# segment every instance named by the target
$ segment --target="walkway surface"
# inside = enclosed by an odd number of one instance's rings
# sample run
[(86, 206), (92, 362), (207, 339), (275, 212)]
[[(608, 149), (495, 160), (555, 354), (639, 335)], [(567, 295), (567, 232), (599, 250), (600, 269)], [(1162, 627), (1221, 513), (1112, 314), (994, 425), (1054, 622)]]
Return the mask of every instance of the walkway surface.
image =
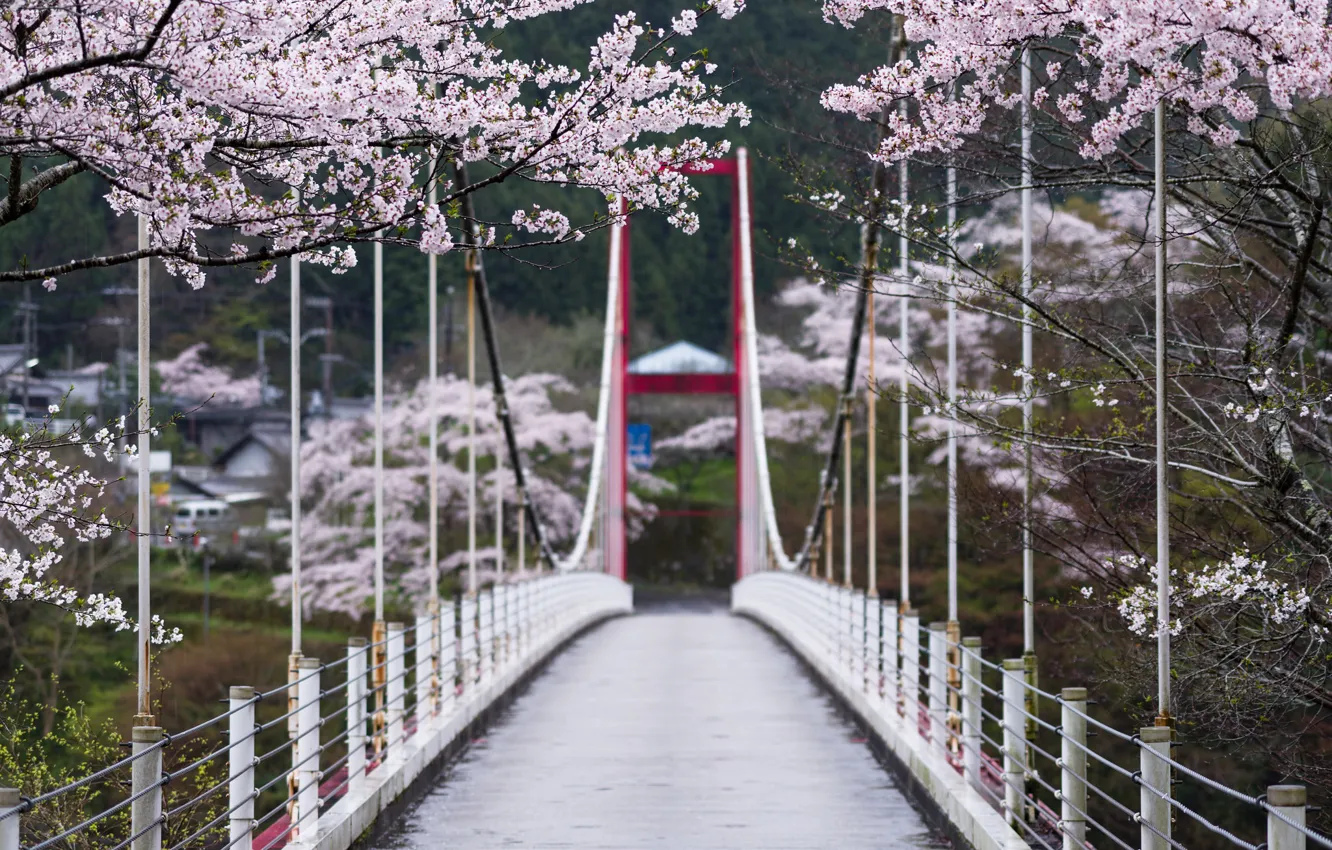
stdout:
[(780, 643), (759, 627), (720, 608), (654, 608), (595, 628), (560, 655), (489, 732), (400, 822), (380, 844), (381, 850), (498, 850), (502, 848), (670, 848), (674, 850), (797, 850), (946, 847), (897, 789), (895, 778), (877, 763), (864, 741)]

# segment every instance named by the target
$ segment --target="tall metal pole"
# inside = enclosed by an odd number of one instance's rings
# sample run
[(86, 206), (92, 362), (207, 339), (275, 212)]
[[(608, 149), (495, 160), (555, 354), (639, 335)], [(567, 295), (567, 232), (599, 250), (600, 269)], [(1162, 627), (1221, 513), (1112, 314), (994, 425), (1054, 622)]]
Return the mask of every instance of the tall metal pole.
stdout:
[[(138, 461), (137, 524), (138, 632), (139, 643), (136, 726), (154, 726), (150, 702), (150, 656), (151, 634), (150, 565), (151, 516), (150, 489), (150, 260), (142, 257), (137, 264), (138, 282), (138, 360), (137, 369), (138, 391), (137, 441)], [(143, 214), (138, 215), (138, 248), (142, 251), (149, 247), (149, 222)]]
[(22, 403), (25, 417), (29, 415), (28, 410), (30, 403), (30, 371), (29, 362), (32, 357), (33, 343), (33, 325), (35, 305), (31, 299), (31, 293), (30, 284), (24, 283), (22, 309), (23, 323), (22, 384)]
[[(909, 407), (907, 396), (909, 387), (908, 372), (910, 363), (909, 314), (909, 241), (907, 233), (907, 215), (909, 199), (908, 165), (905, 159), (899, 162), (899, 197), (903, 219), (899, 243), (899, 275), (900, 279), (899, 324), (899, 341), (901, 372), (899, 379), (899, 415), (900, 425), (899, 442), (900, 486), (899, 490), (900, 510), (900, 567), (901, 581), (899, 611), (904, 614), (910, 610), (909, 570), (909, 530), (910, 508), (909, 459)], [(904, 101), (901, 110), (905, 116), (906, 106)]]
[(825, 555), (825, 580), (831, 584), (834, 579), (832, 531), (834, 496), (833, 490), (830, 488), (825, 495), (824, 510), (823, 535)]
[(385, 742), (387, 682), (388, 634), (384, 608), (385, 579), (384, 573), (384, 490), (383, 456), (384, 394), (383, 327), (383, 244), (377, 241), (373, 244), (374, 357), (374, 598), (375, 615), (372, 627), (370, 662), (372, 666), (372, 677), (375, 709), (373, 717), (375, 753), (380, 753)]
[[(875, 292), (877, 277), (872, 268), (864, 272), (869, 280), (866, 297), (867, 382), (866, 389), (867, 440), (866, 481), (867, 516), (866, 520), (867, 540), (867, 583), (870, 590), (877, 593), (877, 414), (878, 390), (876, 376), (876, 325)], [(842, 447), (849, 458), (850, 446), (848, 441)]]
[(502, 575), (504, 568), (503, 535), (503, 494), (504, 438), (502, 432), (497, 432), (496, 441), (495, 518), (496, 573)]
[(468, 575), (467, 593), (474, 596), (478, 592), (476, 555), (477, 537), (476, 426), (475, 399), (476, 375), (475, 340), (475, 268), (477, 248), (473, 248), (467, 257), (467, 356), (468, 390)]
[[(1034, 741), (1038, 731), (1037, 724), (1031, 718), (1039, 714), (1035, 691), (1039, 683), (1038, 666), (1034, 642), (1034, 558), (1032, 525), (1033, 521), (1032, 503), (1035, 481), (1032, 443), (1034, 438), (1033, 405), (1033, 312), (1031, 306), (1033, 270), (1032, 230), (1033, 226), (1033, 199), (1031, 145), (1033, 132), (1033, 115), (1031, 107), (1031, 63), (1029, 50), (1023, 49), (1021, 61), (1021, 121), (1022, 167), (1021, 209), (1022, 225), (1022, 381), (1023, 453), (1024, 463), (1022, 517), (1023, 577), (1023, 672), (1027, 687), (1023, 689), (1026, 716), (1025, 731), (1027, 739)], [(1026, 751), (1028, 759), (1033, 758), (1034, 750), (1029, 747)], [(1033, 813), (1032, 809), (1026, 809), (1029, 820)]]
[[(291, 545), (291, 647), (288, 666), (288, 732), (291, 739), (292, 772), (288, 776), (289, 796), (298, 796), (304, 749), (301, 745), (300, 720), (297, 710), (300, 706), (300, 682), (302, 678), (301, 594), (300, 507), (300, 467), (299, 462), (300, 440), (300, 271), (299, 260), (293, 256), (291, 260), (290, 303), (290, 393), (291, 447), (290, 451), (292, 540)], [(293, 822), (300, 819), (298, 803), (294, 799), (288, 804), (289, 815), (294, 815)], [(266, 331), (259, 330), (261, 352)]]
[(322, 383), (325, 399), (325, 417), (331, 419), (333, 408), (332, 368), (333, 360), (333, 300), (331, 296), (324, 298), (325, 314), (325, 355), (322, 359)]
[[(428, 370), (427, 399), (429, 414), (429, 474), (428, 563), (430, 598), (430, 610), (432, 615), (438, 612), (439, 600), (438, 575), (438, 519), (439, 515), (438, 492), (438, 270), (437, 255), (430, 253), (427, 258), (428, 268)], [(428, 194), (428, 205), (433, 208), (437, 205), (437, 184), (435, 174), (431, 173)]]
[(526, 571), (525, 529), (526, 496), (523, 490), (519, 489), (517, 493), (516, 531), (517, 557), (517, 572), (521, 579)]
[(947, 218), (949, 253), (946, 266), (948, 278), (947, 329), (947, 387), (949, 406), (947, 442), (947, 571), (948, 581), (947, 618), (951, 631), (958, 621), (958, 466), (956, 417), (957, 413), (957, 286), (955, 277), (957, 178), (955, 167), (951, 164), (947, 167), (946, 187)]
[[(374, 566), (375, 624), (384, 623), (384, 471), (383, 467), (384, 445), (384, 344), (383, 267), (383, 244), (377, 241), (373, 245), (374, 307), (374, 540)], [(375, 636), (374, 643), (381, 643), (386, 633)]]
[(300, 449), (301, 443), (301, 295), (300, 260), (293, 255), (291, 263), (290, 312), (290, 408), (291, 430), (290, 468), (291, 486), (290, 504), (292, 525), (291, 538), (291, 653), (293, 660), (302, 654), (302, 598), (301, 579), (302, 557), (300, 539), (302, 518)]
[(948, 748), (955, 753), (960, 752), (962, 668), (961, 647), (961, 632), (958, 607), (958, 484), (957, 403), (958, 366), (957, 359), (957, 305), (958, 291), (956, 272), (957, 173), (951, 159), (946, 174), (946, 190), (948, 241), (949, 251), (945, 270), (948, 276), (947, 331), (948, 432), (947, 437), (947, 556), (948, 588), (946, 633), (949, 728)]
[(1167, 302), (1166, 250), (1165, 111), (1165, 103), (1163, 99), (1156, 104), (1154, 149), (1155, 159), (1155, 228), (1156, 244), (1155, 267), (1155, 298), (1156, 302), (1155, 341), (1156, 476), (1157, 522), (1157, 564), (1158, 713), (1157, 725), (1168, 725), (1172, 722), (1170, 684), (1170, 573), (1169, 494), (1167, 478), (1167, 441), (1166, 418), (1167, 407), (1166, 334)]
[[(843, 561), (844, 583), (846, 587), (852, 587), (852, 495), (851, 416), (854, 401), (847, 397), (844, 401), (845, 412), (843, 427), (844, 484), (843, 499)], [(869, 594), (874, 595), (874, 584), (867, 584)]]
[(1023, 640), (1026, 681), (1035, 686), (1034, 609), (1034, 556), (1032, 544), (1032, 500), (1034, 488), (1033, 437), (1033, 403), (1031, 398), (1033, 361), (1033, 313), (1031, 307), (1033, 263), (1032, 240), (1032, 207), (1033, 199), (1031, 157), (1032, 126), (1031, 94), (1031, 67), (1029, 50), (1023, 50), (1021, 68), (1022, 99), (1021, 104), (1022, 164), (1021, 210), (1022, 226), (1022, 360), (1023, 368), (1022, 387), (1023, 393), (1022, 414), (1024, 441), (1024, 482), (1022, 514), (1023, 584)]
[(268, 394), (269, 377), (266, 359), (265, 340), (267, 335), (265, 329), (260, 329), (257, 333), (257, 362), (260, 384), (259, 407), (265, 407)]

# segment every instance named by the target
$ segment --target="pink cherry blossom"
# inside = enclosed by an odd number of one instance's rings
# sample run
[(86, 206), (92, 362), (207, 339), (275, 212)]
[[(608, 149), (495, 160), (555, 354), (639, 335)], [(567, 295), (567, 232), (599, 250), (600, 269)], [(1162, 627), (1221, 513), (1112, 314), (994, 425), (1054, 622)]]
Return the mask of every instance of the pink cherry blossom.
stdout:
[[(575, 66), (507, 53), (495, 37), (509, 22), (539, 18), (555, 29), (582, 0), (395, 0), (347, 4), (336, 0), (44, 0), (6, 10), (0, 29), (0, 152), (32, 173), (0, 200), (0, 226), (30, 212), (42, 193), (84, 173), (97, 173), (112, 186), (107, 200), (117, 213), (138, 213), (149, 219), (149, 248), (116, 255), (76, 256), (55, 266), (0, 269), (0, 279), (47, 281), (74, 270), (159, 255), (169, 271), (200, 287), (208, 267), (259, 263), (261, 280), (272, 279), (275, 258), (292, 254), (342, 271), (357, 262), (349, 243), (379, 238), (442, 253), (456, 244), (461, 220), (448, 212), (462, 196), (494, 182), (490, 177), (460, 188), (445, 178), (437, 207), (427, 208), (422, 182), (440, 158), (493, 164), (499, 177), (594, 189), (612, 202), (662, 209), (676, 225), (692, 231), (698, 220), (687, 204), (697, 194), (679, 168), (724, 153), (727, 145), (689, 138), (688, 131), (747, 121), (745, 106), (726, 101), (723, 87), (706, 83), (704, 63), (695, 56), (671, 59), (673, 33), (658, 36), (632, 12), (612, 17)], [(564, 212), (515, 210), (511, 226), (555, 240), (576, 238)], [(742, 4), (722, 1), (701, 10), (732, 18)], [(691, 9), (679, 19), (686, 30), (699, 14)], [(679, 140), (651, 145), (644, 137)]]
[[(904, 60), (868, 71), (854, 83), (833, 86), (822, 95), (825, 107), (867, 119), (878, 116), (885, 107), (905, 98), (915, 106), (911, 116), (891, 110), (888, 133), (875, 156), (889, 161), (921, 152), (956, 148), (964, 137), (978, 133), (991, 106), (1014, 106), (1020, 97), (1013, 69), (1022, 48), (1062, 42), (1069, 57), (1046, 68), (1050, 79), (1080, 75), (1073, 91), (1062, 90), (1048, 115), (1081, 135), (1083, 155), (1097, 158), (1107, 155), (1130, 128), (1139, 127), (1161, 99), (1196, 119), (1189, 126), (1212, 144), (1229, 145), (1239, 137), (1231, 122), (1250, 122), (1265, 105), (1288, 111), (1301, 99), (1316, 99), (1332, 93), (1332, 35), (1325, 2), (1270, 0), (1160, 0), (1151, 3), (1116, 0), (1071, 0), (1061, 3), (994, 0), (961, 3), (932, 0), (824, 0), (825, 18), (849, 27), (869, 12), (889, 12), (906, 17), (906, 37), (916, 49)], [(1039, 82), (1032, 102), (1049, 111), (1048, 89)], [(1103, 107), (1088, 113), (1091, 101)]]
[(206, 343), (196, 343), (183, 350), (174, 358), (157, 361), (154, 366), (160, 378), (164, 390), (174, 396), (194, 402), (213, 400), (220, 403), (254, 406), (260, 403), (260, 381), (258, 377), (236, 378), (225, 368), (206, 364), (202, 356), (208, 347)]

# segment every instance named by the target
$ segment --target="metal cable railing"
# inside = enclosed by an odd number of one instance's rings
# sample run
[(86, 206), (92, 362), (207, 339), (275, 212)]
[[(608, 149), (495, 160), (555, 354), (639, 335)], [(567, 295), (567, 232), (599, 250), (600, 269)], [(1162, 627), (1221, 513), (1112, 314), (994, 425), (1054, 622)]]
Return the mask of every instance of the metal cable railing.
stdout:
[[(629, 587), (616, 579), (600, 574), (572, 572), (534, 577), (468, 601), (454, 600), (450, 608), (391, 631), (376, 645), (353, 639), (344, 656), (325, 662), (304, 658), (292, 680), (268, 689), (234, 688), (227, 710), (173, 737), (157, 729), (135, 728), (135, 752), (80, 779), (0, 810), (0, 821), (17, 819), (74, 791), (98, 784), (99, 794), (86, 804), (98, 806), (72, 826), (49, 835), (28, 835), (17, 829), (0, 829), (0, 837), (13, 835), (15, 844), (0, 842), (0, 850), (47, 850), (65, 845), (95, 825), (110, 850), (126, 847), (157, 829), (167, 850), (216, 845), (219, 833), (227, 832), (226, 848), (273, 850), (318, 827), (322, 809), (335, 810), (338, 799), (361, 791), (385, 769), (391, 773), (427, 736), (446, 728), (445, 721), (469, 701), (494, 699), (509, 670), (549, 651), (569, 627), (630, 608)], [(212, 729), (230, 737), (204, 754), (191, 753), (178, 767), (164, 764), (174, 745)], [(261, 720), (255, 715), (266, 700), (279, 696), (290, 701), (279, 714)], [(195, 788), (166, 800), (164, 789), (189, 777), (204, 777)], [(346, 678), (321, 686), (326, 676), (335, 671)], [(289, 733), (276, 743), (270, 737), (286, 725)], [(261, 751), (255, 745), (262, 735), (268, 742)], [(219, 778), (211, 771), (221, 764), (225, 769)], [(383, 660), (371, 663), (377, 648)]]
[[(1171, 755), (1171, 732), (1155, 727), (1128, 734), (1091, 715), (1085, 689), (1071, 688), (1052, 694), (1027, 680), (1020, 658), (997, 664), (983, 657), (978, 643), (955, 643), (941, 624), (920, 624), (915, 615), (899, 616), (895, 603), (867, 599), (864, 594), (798, 574), (768, 571), (745, 577), (733, 591), (734, 608), (777, 627), (799, 652), (816, 660), (839, 687), (862, 693), (873, 710), (937, 760), (937, 770), (957, 774), (995, 808), (1008, 828), (1036, 847), (1093, 847), (1088, 834), (1124, 850), (1148, 849), (1205, 850), (1222, 845), (1247, 850), (1269, 850), (1305, 844), (1332, 849), (1332, 839), (1305, 824), (1305, 796), (1300, 786), (1275, 786), (1261, 797), (1227, 786)], [(1254, 818), (1267, 814), (1267, 836), (1246, 837), (1242, 818), (1224, 808), (1236, 802), (1253, 807)], [(1188, 783), (1198, 793), (1183, 800), (1174, 785)], [(1043, 712), (1046, 706), (1059, 709), (1059, 720)], [(1126, 756), (1136, 751), (1136, 765), (1126, 764)]]

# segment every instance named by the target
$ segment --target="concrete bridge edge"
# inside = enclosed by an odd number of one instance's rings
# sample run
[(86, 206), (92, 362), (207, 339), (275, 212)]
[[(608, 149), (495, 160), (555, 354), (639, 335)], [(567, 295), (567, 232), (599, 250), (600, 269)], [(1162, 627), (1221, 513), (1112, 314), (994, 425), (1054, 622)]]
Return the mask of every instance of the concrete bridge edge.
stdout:
[(870, 735), (875, 748), (907, 786), (907, 794), (922, 806), (929, 821), (948, 835), (955, 844), (975, 850), (1030, 850), (1030, 846), (978, 792), (937, 753), (907, 727), (896, 711), (883, 712), (861, 691), (852, 687), (824, 660), (806, 647), (788, 630), (764, 614), (760, 607), (741, 604), (733, 605), (732, 612), (751, 620), (777, 637)]
[(407, 740), (402, 756), (369, 775), (359, 793), (349, 793), (320, 816), (318, 833), (312, 841), (299, 841), (289, 845), (290, 850), (348, 850), (365, 847), (389, 830), (403, 810), (424, 795), (448, 766), (466, 747), (475, 733), (487, 726), (495, 714), (518, 697), (534, 677), (568, 645), (585, 633), (612, 619), (634, 613), (631, 601), (621, 610), (604, 610), (589, 614), (571, 623), (548, 638), (541, 648), (485, 685), (443, 722)]

